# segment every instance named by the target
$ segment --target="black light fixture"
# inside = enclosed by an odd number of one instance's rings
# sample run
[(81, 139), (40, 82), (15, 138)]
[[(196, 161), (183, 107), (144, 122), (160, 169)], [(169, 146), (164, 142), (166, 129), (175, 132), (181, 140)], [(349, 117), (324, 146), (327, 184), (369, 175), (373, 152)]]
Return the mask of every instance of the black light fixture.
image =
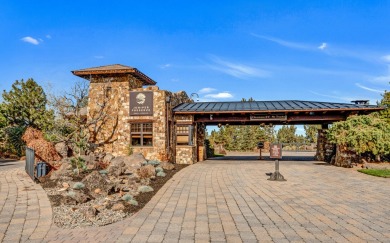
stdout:
[(197, 101), (198, 103), (199, 99), (199, 95), (196, 93), (191, 93), (190, 97), (191, 95), (191, 100), (193, 96), (196, 96), (197, 98), (196, 102)]

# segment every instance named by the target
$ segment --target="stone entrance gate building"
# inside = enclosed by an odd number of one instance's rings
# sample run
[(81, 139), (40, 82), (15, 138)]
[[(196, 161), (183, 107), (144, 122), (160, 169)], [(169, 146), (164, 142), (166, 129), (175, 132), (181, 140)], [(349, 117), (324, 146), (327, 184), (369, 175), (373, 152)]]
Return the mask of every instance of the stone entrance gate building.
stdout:
[[(356, 114), (366, 114), (383, 109), (380, 107), (372, 106), (360, 101), (351, 104), (320, 102), (294, 101), (262, 101), (240, 102), (193, 102), (184, 91), (175, 93), (160, 89), (156, 86), (156, 82), (135, 68), (117, 64), (71, 71), (73, 74), (90, 81), (87, 119), (95, 124), (93, 133), (100, 149), (115, 155), (124, 155), (130, 153), (141, 153), (149, 160), (169, 161), (182, 164), (191, 164), (206, 159), (204, 143), (206, 125), (263, 125), (304, 124), (322, 124), (322, 128), (326, 129), (328, 125), (336, 121), (345, 120), (348, 116)], [(318, 157), (322, 159), (326, 151), (323, 130), (320, 130), (317, 152)]]

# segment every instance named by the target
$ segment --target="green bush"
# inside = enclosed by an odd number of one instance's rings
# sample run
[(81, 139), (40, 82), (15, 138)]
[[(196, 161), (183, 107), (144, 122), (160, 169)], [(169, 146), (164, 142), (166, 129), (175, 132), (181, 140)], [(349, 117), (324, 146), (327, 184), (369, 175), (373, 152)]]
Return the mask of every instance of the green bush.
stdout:
[(87, 168), (85, 161), (82, 157), (75, 157), (71, 159), (71, 165), (73, 169), (77, 169), (78, 173), (81, 171), (79, 170), (81, 170), (85, 171)]
[(139, 186), (138, 188), (138, 192), (144, 193), (154, 191), (154, 189), (152, 187), (148, 186)]
[(23, 134), (25, 131), (25, 127), (23, 126), (12, 126), (14, 127), (9, 127), (5, 128), (5, 134), (6, 150), (7, 150), (12, 153), (18, 155), (19, 157), (24, 155), (25, 153), (24, 149), (25, 145), (21, 138), (22, 138)]
[(165, 177), (166, 175), (167, 174), (162, 171), (161, 171), (157, 173), (157, 176), (161, 177)]
[(132, 199), (128, 201), (128, 203), (134, 206), (138, 206), (138, 202), (134, 199)]
[(71, 197), (75, 197), (76, 193), (73, 191), (69, 191), (67, 194), (67, 196)]
[(129, 201), (134, 199), (132, 195), (128, 194), (124, 194), (126, 195), (122, 196), (122, 200), (128, 202), (129, 202)]
[(369, 152), (375, 155), (385, 155), (390, 153), (390, 124), (373, 113), (372, 115), (351, 116), (344, 121), (334, 123), (328, 131), (327, 136), (329, 141), (339, 145), (343, 145), (351, 148), (359, 154)]
[(155, 166), (159, 166), (160, 164), (160, 162), (155, 160), (151, 160), (147, 162), (147, 164)]
[(161, 167), (156, 167), (155, 169), (156, 173), (163, 172), (163, 168)]
[(76, 182), (73, 186), (73, 189), (80, 190), (84, 188), (85, 188), (85, 187), (84, 183), (80, 182)]
[(99, 173), (103, 175), (109, 174), (108, 173), (108, 171), (106, 170), (100, 170)]

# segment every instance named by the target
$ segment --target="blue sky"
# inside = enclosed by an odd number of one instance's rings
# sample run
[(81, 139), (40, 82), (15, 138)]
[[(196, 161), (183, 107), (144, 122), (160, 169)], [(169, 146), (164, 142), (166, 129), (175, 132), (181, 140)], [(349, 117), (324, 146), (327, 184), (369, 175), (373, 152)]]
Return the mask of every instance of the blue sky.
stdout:
[(279, 1), (268, 0), (246, 1), (102, 1), (44, 1), (20, 1), (2, 0), (0, 4), (0, 90), (9, 90), (15, 80), (33, 78), (44, 87), (50, 86), (57, 92), (69, 89), (79, 78), (72, 75), (70, 71), (85, 68), (113, 64), (122, 64), (135, 67), (156, 81), (159, 88), (174, 91), (185, 90), (188, 94), (197, 93), (202, 101), (226, 101), (252, 97), (256, 100), (286, 100), (291, 99), (316, 101), (349, 102), (355, 99), (368, 99), (372, 104), (381, 99), (381, 93), (390, 87), (390, 1), (363, 0)]

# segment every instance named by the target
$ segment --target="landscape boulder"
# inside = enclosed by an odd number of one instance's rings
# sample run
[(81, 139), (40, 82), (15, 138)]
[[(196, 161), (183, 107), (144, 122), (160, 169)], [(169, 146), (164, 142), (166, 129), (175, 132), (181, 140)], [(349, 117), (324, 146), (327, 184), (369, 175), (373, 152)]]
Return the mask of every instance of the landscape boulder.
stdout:
[(79, 209), (79, 212), (82, 213), (87, 220), (92, 221), (94, 220), (97, 213), (97, 210), (92, 206), (84, 206)]
[(58, 154), (62, 156), (62, 158), (64, 158), (68, 157), (69, 153), (69, 148), (65, 142), (62, 142), (55, 144), (55, 150), (56, 150)]
[(168, 162), (161, 162), (160, 165), (164, 170), (171, 170), (175, 169), (175, 167), (172, 163)]
[(59, 169), (53, 170), (51, 171), (50, 175), (50, 179), (52, 180), (56, 180), (61, 178), (62, 177), (68, 177), (71, 172), (72, 168), (71, 164), (67, 161), (66, 160), (62, 160), (62, 163), (60, 167), (57, 168)]
[(109, 163), (116, 157), (112, 155), (113, 154), (107, 153), (103, 158), (103, 162), (108, 164)]
[[(101, 195), (108, 195), (113, 189), (114, 185), (106, 180), (98, 171), (94, 171), (88, 175), (81, 181), (85, 186), (85, 188), (89, 190), (90, 195), (96, 198), (97, 197)], [(96, 190), (96, 189), (100, 189), (101, 190)]]
[(126, 156), (119, 156), (112, 159), (108, 168), (108, 173), (111, 175), (119, 176), (123, 174), (124, 173), (128, 174), (132, 174), (136, 172), (142, 165), (142, 164), (146, 162), (146, 160), (142, 154), (132, 154), (134, 155)]
[(62, 200), (62, 204), (69, 205), (74, 205), (84, 203), (90, 200), (90, 197), (84, 193), (80, 191), (72, 191), (63, 196)]
[(155, 167), (152, 165), (145, 165), (147, 166), (143, 166), (138, 170), (138, 174), (140, 178), (150, 178), (155, 176), (156, 174)]

